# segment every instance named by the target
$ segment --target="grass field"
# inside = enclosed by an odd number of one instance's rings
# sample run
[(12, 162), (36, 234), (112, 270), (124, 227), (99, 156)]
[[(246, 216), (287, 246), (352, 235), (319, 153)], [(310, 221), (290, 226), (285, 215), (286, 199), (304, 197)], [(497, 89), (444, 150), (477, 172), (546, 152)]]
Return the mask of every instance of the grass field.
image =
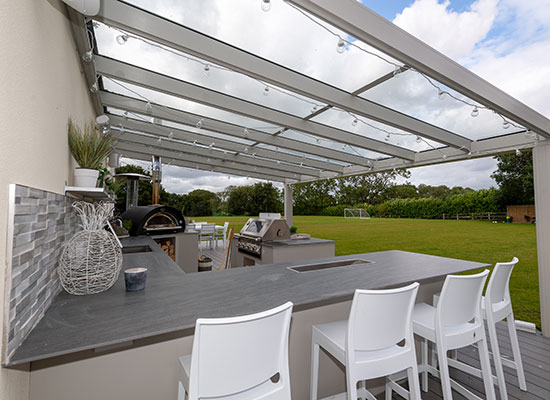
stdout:
[[(374, 218), (366, 220), (316, 216), (295, 216), (294, 225), (298, 227), (298, 232), (311, 234), (313, 237), (336, 240), (336, 255), (342, 255), (395, 249), (482, 262), (493, 264), (499, 261), (510, 261), (515, 255), (520, 260), (511, 278), (511, 292), (516, 319), (534, 322), (540, 327), (540, 309), (539, 300), (535, 226), (530, 224), (495, 224), (488, 222), (472, 221), (402, 219), (388, 219)], [(248, 217), (202, 217), (195, 220), (205, 220), (222, 224), (226, 220), (235, 225), (237, 233)]]

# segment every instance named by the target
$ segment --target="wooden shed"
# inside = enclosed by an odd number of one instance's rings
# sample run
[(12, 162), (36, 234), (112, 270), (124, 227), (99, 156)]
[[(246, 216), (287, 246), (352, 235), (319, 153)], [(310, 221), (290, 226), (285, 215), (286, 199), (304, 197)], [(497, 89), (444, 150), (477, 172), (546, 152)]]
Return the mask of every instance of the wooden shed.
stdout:
[(507, 215), (512, 218), (512, 223), (532, 223), (536, 217), (535, 210), (535, 205), (508, 205), (507, 208)]

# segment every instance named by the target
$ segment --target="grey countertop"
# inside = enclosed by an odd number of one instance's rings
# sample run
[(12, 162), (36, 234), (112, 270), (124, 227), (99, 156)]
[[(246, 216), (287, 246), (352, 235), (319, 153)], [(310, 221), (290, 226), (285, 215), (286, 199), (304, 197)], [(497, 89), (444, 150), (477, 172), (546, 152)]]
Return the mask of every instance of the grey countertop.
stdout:
[(123, 272), (115, 285), (106, 292), (88, 296), (73, 296), (63, 292), (58, 295), (42, 319), (16, 351), (8, 364), (13, 365), (77, 352), (180, 331), (182, 335), (192, 334), (196, 318), (201, 317), (215, 317), (245, 315), (270, 308), (292, 300), (296, 311), (351, 299), (355, 288), (371, 289), (392, 287), (489, 266), (479, 263), (394, 250), (354, 255), (326, 258), (318, 261), (340, 260), (362, 258), (373, 263), (300, 273), (288, 269), (289, 266), (308, 264), (316, 261), (276, 264), (209, 272), (186, 274), (148, 237), (124, 239), (124, 245), (149, 244), (153, 251), (147, 253), (125, 254), (122, 268), (148, 267), (146, 290), (140, 292), (126, 293)]

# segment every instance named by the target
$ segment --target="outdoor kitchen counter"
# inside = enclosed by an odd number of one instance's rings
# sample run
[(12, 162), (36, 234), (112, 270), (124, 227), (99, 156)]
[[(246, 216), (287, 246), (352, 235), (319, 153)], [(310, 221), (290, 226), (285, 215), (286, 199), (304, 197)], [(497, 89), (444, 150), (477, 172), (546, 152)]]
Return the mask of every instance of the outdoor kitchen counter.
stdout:
[[(149, 237), (124, 239), (124, 245), (149, 244), (153, 252), (125, 254), (122, 269), (141, 266), (149, 268), (145, 291), (129, 293), (125, 291), (123, 272), (115, 285), (104, 293), (86, 296), (72, 296), (64, 292), (59, 294), (42, 319), (15, 353), (8, 365), (12, 365), (119, 344), (169, 333), (176, 333), (181, 336), (192, 335), (197, 317), (237, 316), (265, 310), (289, 301), (294, 302), (294, 310), (298, 311), (349, 300), (356, 288), (375, 289), (399, 286), (415, 281), (424, 282), (449, 274), (487, 267), (485, 264), (394, 250), (313, 260), (191, 274), (185, 274)], [(300, 273), (287, 269), (292, 266), (357, 258), (368, 260), (372, 263)]]

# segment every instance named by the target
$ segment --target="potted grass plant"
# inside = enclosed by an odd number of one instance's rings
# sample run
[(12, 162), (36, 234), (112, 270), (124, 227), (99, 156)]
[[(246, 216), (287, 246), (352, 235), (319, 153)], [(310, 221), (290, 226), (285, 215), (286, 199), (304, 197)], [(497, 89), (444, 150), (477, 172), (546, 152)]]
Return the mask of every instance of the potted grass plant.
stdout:
[(104, 133), (92, 123), (86, 124), (83, 130), (70, 119), (68, 120), (68, 140), (69, 148), (75, 160), (79, 166), (74, 172), (75, 180), (75, 186), (84, 187), (96, 187), (99, 174), (99, 169), (103, 161), (110, 154), (112, 143), (112, 138), (108, 133)]

